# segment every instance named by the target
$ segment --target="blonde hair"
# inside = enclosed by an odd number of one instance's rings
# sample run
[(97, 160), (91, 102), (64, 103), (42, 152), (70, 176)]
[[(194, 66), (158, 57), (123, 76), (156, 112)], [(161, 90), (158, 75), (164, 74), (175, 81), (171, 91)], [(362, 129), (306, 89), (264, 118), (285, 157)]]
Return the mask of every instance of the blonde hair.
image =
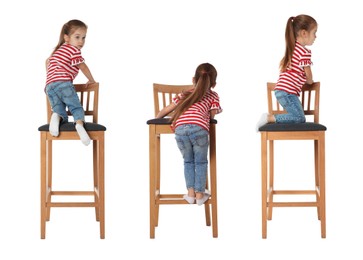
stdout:
[(317, 26), (317, 23), (315, 19), (308, 15), (299, 15), (295, 17), (290, 17), (287, 22), (285, 34), (285, 39), (286, 45), (285, 54), (281, 61), (280, 62), (280, 71), (282, 72), (286, 71), (287, 67), (290, 65), (295, 46), (296, 39), (300, 30), (305, 30), (309, 32)]

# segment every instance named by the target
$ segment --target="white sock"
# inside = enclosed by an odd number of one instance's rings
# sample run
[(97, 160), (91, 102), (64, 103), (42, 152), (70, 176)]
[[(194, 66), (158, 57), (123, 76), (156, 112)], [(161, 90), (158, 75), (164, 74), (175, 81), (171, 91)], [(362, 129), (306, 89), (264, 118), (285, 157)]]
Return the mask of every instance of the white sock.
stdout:
[(89, 145), (91, 140), (90, 139), (90, 138), (87, 133), (83, 125), (81, 124), (76, 124), (76, 126), (75, 127), (78, 133), (83, 144), (87, 146), (88, 145)]
[(61, 119), (59, 115), (56, 113), (52, 113), (51, 119), (50, 120), (49, 131), (51, 135), (56, 137), (57, 136), (59, 135), (59, 127), (60, 119)]
[(268, 115), (269, 114), (266, 113), (262, 114), (256, 126), (256, 132), (259, 132), (259, 128), (264, 125), (268, 123)]
[(190, 204), (194, 204), (195, 201), (195, 197), (189, 197), (186, 193), (183, 197), (184, 201), (185, 200)]
[(202, 198), (201, 199), (197, 199), (196, 201), (199, 206), (203, 205), (209, 198), (210, 196), (210, 194), (206, 193), (204, 193)]

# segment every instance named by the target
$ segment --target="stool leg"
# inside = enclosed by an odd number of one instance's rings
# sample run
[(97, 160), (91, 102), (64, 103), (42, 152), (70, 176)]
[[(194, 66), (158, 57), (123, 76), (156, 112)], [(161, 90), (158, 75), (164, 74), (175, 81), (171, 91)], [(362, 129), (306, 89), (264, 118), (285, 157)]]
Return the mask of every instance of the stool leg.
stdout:
[(41, 136), (40, 140), (41, 140), (40, 144), (41, 156), (40, 154), (41, 160), (40, 166), (41, 170), (41, 185), (40, 183), (41, 189), (41, 202), (40, 200), (41, 208), (41, 235), (41, 239), (45, 239), (46, 223), (46, 195), (47, 197), (46, 190), (47, 185), (46, 180), (46, 164), (47, 155), (46, 138), (46, 134), (45, 132), (41, 132)]
[[(218, 237), (218, 229), (217, 208), (217, 180), (216, 176), (217, 172), (216, 163), (216, 133), (215, 126), (213, 123), (210, 128), (210, 176), (211, 192), (212, 198), (211, 196), (212, 217), (212, 222), (213, 236), (214, 238)], [(209, 210), (209, 205), (208, 208)]]
[[(316, 189), (320, 192), (320, 172), (319, 165), (320, 167), (319, 160), (319, 142), (318, 140), (314, 140), (314, 158), (315, 176), (315, 185)], [(317, 213), (318, 219), (319, 221), (321, 219), (320, 212), (320, 207), (321, 203), (320, 198), (320, 194), (317, 193), (316, 196), (316, 200), (318, 205), (317, 209)]]
[(212, 198), (212, 206), (211, 204), (212, 210), (212, 233), (214, 238), (217, 238), (218, 236), (218, 228), (217, 211), (217, 199), (214, 195)]
[[(156, 151), (155, 158), (156, 166), (155, 181), (154, 196), (156, 196), (157, 193), (158, 195), (158, 197), (161, 193), (161, 169), (160, 171), (161, 160), (160, 155), (161, 139), (160, 135), (157, 135), (156, 142)], [(154, 203), (155, 206), (154, 210), (154, 224), (156, 228), (158, 226), (159, 214), (159, 210), (160, 206), (159, 203), (156, 203), (157, 199), (157, 197), (154, 197), (155, 198)]]
[[(149, 129), (149, 196), (150, 202), (149, 200), (150, 228), (150, 238), (155, 238), (155, 234), (156, 212), (156, 185), (157, 181), (156, 180), (158, 164), (157, 159), (157, 153), (160, 152), (160, 147), (158, 150), (157, 145), (157, 137), (155, 137), (155, 126), (150, 124)], [(160, 142), (159, 140), (159, 144), (160, 146)]]
[[(98, 181), (99, 175), (98, 150), (98, 142), (94, 141), (93, 142), (93, 172), (94, 186), (94, 190), (100, 191), (99, 190), (99, 185)], [(100, 209), (98, 205), (96, 208), (95, 206), (95, 211), (96, 221), (99, 221), (100, 217), (99, 216)], [(99, 201), (98, 194), (96, 194), (95, 193), (94, 198), (95, 203), (99, 205)]]
[[(206, 222), (206, 226), (210, 226), (211, 224), (210, 207), (208, 201), (204, 204), (205, 210), (205, 216)], [(209, 184), (208, 186), (209, 181), (208, 174), (207, 176), (206, 185), (206, 189), (210, 190), (211, 194), (211, 198), (213, 195), (212, 190), (209, 189)]]
[(206, 226), (211, 226), (211, 221), (210, 208), (209, 203), (206, 203), (204, 204), (205, 212)]
[(98, 202), (99, 200), (99, 212), (100, 232), (100, 238), (103, 239), (105, 238), (105, 208), (104, 204), (105, 198), (104, 200), (105, 195), (104, 190), (104, 171), (105, 167), (104, 159), (105, 161), (104, 146), (104, 136), (102, 135), (98, 141), (98, 159), (99, 165), (98, 170), (99, 174), (98, 178), (99, 194)]
[(156, 216), (157, 212), (155, 202), (155, 179), (154, 172), (151, 168), (150, 170), (150, 192), (149, 196), (150, 202), (149, 200), (150, 206), (149, 204), (150, 216), (150, 238), (155, 238), (155, 229), (156, 225), (155, 224), (156, 220)]
[[(217, 208), (217, 194), (216, 183), (216, 179), (213, 177), (211, 177), (211, 191), (212, 189), (211, 195), (212, 193), (211, 201), (212, 219), (212, 227), (213, 237), (216, 238), (218, 237), (218, 227)], [(208, 208), (209, 209), (209, 205), (206, 205)], [(215, 174), (214, 175), (215, 177)]]
[(326, 219), (325, 198), (325, 134), (324, 132), (319, 135), (321, 135), (319, 141), (318, 149), (319, 159), (318, 157), (319, 165), (319, 182), (320, 204), (320, 211), (321, 231), (321, 236), (322, 238), (326, 238)]
[(261, 193), (262, 205), (262, 238), (266, 238), (267, 236), (267, 136), (266, 132), (261, 132), (261, 187), (262, 195)]
[[(51, 199), (52, 195), (51, 196), (52, 188), (52, 140), (48, 140), (47, 142), (46, 140), (46, 175), (47, 177), (46, 182), (47, 182), (46, 187), (47, 187), (46, 194), (46, 202), (51, 202)], [(46, 208), (46, 220), (49, 221), (50, 219), (50, 214), (51, 208), (52, 207), (48, 206)]]
[(268, 179), (269, 183), (267, 193), (268, 191), (267, 197), (268, 195), (268, 220), (271, 220), (272, 218), (272, 213), (273, 209), (272, 205), (273, 201), (274, 181), (274, 142), (275, 141), (271, 140), (269, 142), (269, 167), (269, 171), (267, 179)]

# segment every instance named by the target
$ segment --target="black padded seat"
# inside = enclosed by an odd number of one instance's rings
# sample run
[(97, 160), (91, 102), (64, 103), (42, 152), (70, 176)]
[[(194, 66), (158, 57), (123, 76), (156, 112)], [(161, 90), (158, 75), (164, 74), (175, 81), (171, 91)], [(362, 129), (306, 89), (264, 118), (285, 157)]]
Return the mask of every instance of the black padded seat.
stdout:
[(259, 129), (260, 132), (282, 132), (287, 131), (285, 132), (296, 131), (326, 131), (327, 129), (324, 125), (316, 123), (311, 122), (307, 122), (305, 123), (292, 123), (288, 124), (284, 123), (269, 123), (262, 126)]
[[(160, 125), (168, 125), (172, 123), (169, 120), (169, 118), (154, 118), (156, 119), (151, 119), (147, 121), (148, 126), (149, 125), (151, 124)], [(216, 124), (218, 120), (212, 119), (210, 121), (211, 124)]]
[[(102, 125), (96, 123), (86, 122), (84, 125), (86, 131), (106, 131), (106, 127)], [(66, 123), (60, 124), (59, 130), (60, 132), (65, 131), (69, 132), (74, 131), (76, 131), (75, 126), (76, 125), (72, 122), (68, 122)], [(49, 131), (49, 124), (46, 124), (41, 126), (37, 129), (40, 131)]]

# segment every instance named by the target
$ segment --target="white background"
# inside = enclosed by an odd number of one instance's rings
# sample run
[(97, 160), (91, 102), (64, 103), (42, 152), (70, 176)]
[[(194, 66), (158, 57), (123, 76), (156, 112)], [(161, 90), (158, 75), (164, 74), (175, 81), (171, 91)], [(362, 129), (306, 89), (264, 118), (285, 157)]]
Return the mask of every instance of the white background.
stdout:
[[(14, 0), (0, 2), (1, 116), (1, 160), (0, 259), (81, 259), (101, 257), (105, 259), (139, 259), (146, 256), (152, 259), (221, 259), (259, 259), (264, 256), (279, 259), (335, 258), (358, 259), (362, 258), (360, 236), (363, 230), (360, 211), (362, 179), (360, 126), (362, 121), (361, 100), (362, 21), (359, 1), (325, 1), (321, 0), (287, 1), (256, 0), (252, 1), (143, 0), (123, 1), (37, 1)], [(328, 127), (326, 135), (327, 239), (320, 239), (320, 225), (314, 208), (283, 208), (274, 210), (274, 219), (268, 223), (268, 239), (261, 239), (260, 135), (255, 132), (255, 124), (261, 113), (266, 111), (266, 81), (276, 81), (278, 74), (278, 64), (284, 52), (284, 31), (288, 17), (304, 13), (313, 16), (319, 24), (316, 41), (312, 47), (314, 80), (321, 82), (321, 123)], [(99, 240), (99, 225), (94, 219), (94, 209), (52, 209), (51, 221), (47, 223), (47, 239), (40, 240), (40, 151), (38, 127), (46, 122), (45, 95), (43, 91), (45, 80), (45, 60), (57, 43), (62, 25), (70, 19), (80, 19), (88, 25), (87, 41), (82, 53), (96, 80), (100, 82), (100, 123), (106, 125), (106, 240)], [(153, 117), (152, 83), (189, 84), (196, 67), (203, 62), (211, 62), (218, 69), (217, 88), (224, 111), (217, 118), (218, 215), (219, 237), (213, 239), (211, 227), (205, 227), (203, 207), (179, 205), (163, 206), (160, 211), (160, 219), (155, 239), (149, 239), (149, 185), (148, 128), (146, 121)], [(54, 186), (66, 189), (92, 187), (90, 147), (84, 147), (79, 141), (54, 144)], [(276, 185), (304, 186), (312, 181), (312, 143), (276, 144), (276, 171), (280, 170), (282, 180), (277, 177)], [(171, 135), (162, 139), (164, 177), (162, 185), (165, 192), (185, 192), (181, 157)], [(74, 83), (85, 83), (85, 77), (80, 74)]]

